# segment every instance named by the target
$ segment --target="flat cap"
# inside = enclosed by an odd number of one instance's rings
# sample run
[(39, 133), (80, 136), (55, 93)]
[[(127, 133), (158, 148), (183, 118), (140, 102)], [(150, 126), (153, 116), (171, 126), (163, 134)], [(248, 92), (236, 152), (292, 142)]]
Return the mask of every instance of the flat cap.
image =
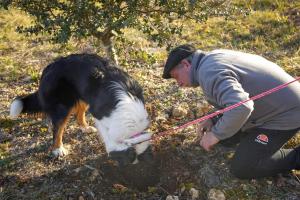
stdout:
[(164, 67), (163, 76), (161, 76), (165, 79), (167, 79), (171, 78), (170, 71), (182, 60), (188, 57), (196, 51), (196, 48), (193, 46), (189, 44), (183, 44), (185, 45), (181, 45), (173, 49), (169, 54), (168, 58)]

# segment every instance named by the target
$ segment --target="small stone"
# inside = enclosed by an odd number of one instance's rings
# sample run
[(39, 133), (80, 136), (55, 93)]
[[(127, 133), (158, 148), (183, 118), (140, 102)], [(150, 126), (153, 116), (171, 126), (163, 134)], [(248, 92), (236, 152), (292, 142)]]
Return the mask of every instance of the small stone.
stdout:
[(190, 189), (191, 199), (194, 200), (199, 198), (199, 191), (194, 188), (192, 188)]
[(73, 170), (75, 173), (79, 173), (81, 169), (81, 167), (79, 167)]
[(99, 172), (97, 169), (94, 169), (92, 172), (90, 178), (89, 176), (90, 181), (94, 181), (97, 177), (97, 175), (98, 177), (100, 173)]
[(166, 200), (179, 200), (179, 197), (177, 196), (168, 195), (166, 198)]
[(27, 76), (21, 80), (24, 82), (31, 82), (32, 81), (32, 77), (31, 76)]
[(251, 184), (257, 184), (257, 180), (256, 179), (252, 179), (250, 180)]
[(221, 182), (219, 178), (215, 172), (210, 166), (206, 165), (204, 166), (200, 169), (198, 173), (201, 179), (207, 187), (212, 187), (217, 186), (221, 184)]
[(299, 188), (300, 184), (299, 181), (294, 179), (287, 179), (286, 182), (292, 186), (297, 187), (298, 186)]
[(175, 119), (176, 118), (180, 119), (186, 117), (188, 115), (188, 111), (189, 109), (188, 104), (183, 103), (177, 106), (174, 106), (172, 110), (172, 115)]
[(268, 185), (272, 185), (273, 182), (269, 180), (267, 182)]
[(190, 172), (188, 171), (186, 171), (182, 174), (187, 177), (188, 176), (190, 176)]
[(117, 184), (113, 184), (114, 189), (117, 190), (117, 191), (122, 193), (127, 191), (129, 189), (127, 187), (121, 184), (115, 183)]
[(90, 190), (86, 191), (86, 193), (93, 199), (95, 199), (95, 195), (94, 192), (93, 192)]
[(83, 196), (79, 196), (78, 200), (84, 200), (84, 197)]
[(162, 115), (157, 115), (159, 116), (155, 117), (155, 121), (158, 122), (163, 123), (167, 121), (168, 116), (165, 114), (166, 115), (160, 114)]
[(221, 191), (213, 188), (211, 189), (210, 190), (208, 194), (208, 200), (224, 200), (226, 199), (224, 193)]
[(199, 118), (200, 117), (201, 117), (209, 112), (209, 109), (210, 111), (212, 107), (207, 103), (205, 102), (206, 103), (202, 102), (204, 103), (197, 103), (195, 112), (195, 117)]
[(241, 186), (243, 190), (247, 190), (248, 188), (246, 184), (242, 184), (239, 186)]
[(184, 187), (183, 185), (180, 189), (180, 192), (183, 193), (186, 189), (185, 185)]

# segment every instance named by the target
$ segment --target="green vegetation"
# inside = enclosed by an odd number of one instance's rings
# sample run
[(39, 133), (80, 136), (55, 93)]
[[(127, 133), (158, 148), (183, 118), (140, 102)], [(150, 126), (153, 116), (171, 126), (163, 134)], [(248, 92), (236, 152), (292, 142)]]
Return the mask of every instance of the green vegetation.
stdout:
[(65, 0), (57, 1), (47, 1), (33, 0), (29, 1), (7, 0), (0, 2), (0, 8), (8, 9), (12, 7), (23, 11), (33, 16), (31, 25), (19, 24), (17, 31), (32, 34), (47, 34), (49, 39), (55, 42), (61, 43), (65, 43), (72, 38), (80, 39), (90, 37), (94, 37), (98, 43), (102, 43), (107, 49), (108, 56), (117, 63), (117, 57), (113, 46), (114, 38), (124, 39), (123, 34), (123, 28), (134, 28), (144, 33), (153, 41), (158, 42), (159, 45), (170, 44), (169, 40), (172, 35), (177, 34), (181, 35), (182, 27), (175, 22), (178, 19), (184, 20), (189, 18), (199, 22), (213, 16), (227, 16), (235, 12), (236, 7), (223, 1), (208, 0), (204, 1), (185, 1), (187, 0), (166, 1), (162, 0), (158, 1), (97, 1), (86, 0), (76, 1), (69, 1)]

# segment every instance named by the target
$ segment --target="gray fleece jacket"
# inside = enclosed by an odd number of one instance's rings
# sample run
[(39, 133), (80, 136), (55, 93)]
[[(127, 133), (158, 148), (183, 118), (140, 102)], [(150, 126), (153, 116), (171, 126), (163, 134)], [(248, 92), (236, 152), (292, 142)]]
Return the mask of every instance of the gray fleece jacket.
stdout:
[[(267, 60), (260, 56), (251, 54), (228, 50), (214, 50), (203, 57), (199, 59), (201, 51), (196, 51), (193, 56), (191, 75), (192, 85), (201, 87), (209, 103), (220, 109), (224, 108), (249, 98), (284, 83), (294, 80), (294, 78), (287, 74), (284, 70), (274, 63)], [(241, 129), (243, 131), (253, 127), (257, 127), (276, 130), (291, 130), (300, 127), (300, 82), (294, 82), (286, 88), (254, 101), (250, 101), (230, 111), (224, 113), (223, 115), (213, 127), (212, 131), (218, 139), (222, 140), (231, 137)]]

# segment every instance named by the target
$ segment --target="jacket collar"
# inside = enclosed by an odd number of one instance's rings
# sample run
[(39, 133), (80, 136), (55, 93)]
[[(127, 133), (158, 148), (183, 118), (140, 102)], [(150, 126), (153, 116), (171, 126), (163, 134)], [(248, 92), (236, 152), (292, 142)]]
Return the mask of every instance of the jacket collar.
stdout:
[(191, 82), (192, 86), (198, 86), (199, 84), (198, 78), (198, 74), (197, 72), (201, 65), (200, 64), (199, 66), (200, 62), (205, 55), (205, 52), (201, 51), (202, 50), (197, 50), (196, 52), (195, 50), (193, 57), (191, 65), (191, 72), (190, 76), (191, 78)]

